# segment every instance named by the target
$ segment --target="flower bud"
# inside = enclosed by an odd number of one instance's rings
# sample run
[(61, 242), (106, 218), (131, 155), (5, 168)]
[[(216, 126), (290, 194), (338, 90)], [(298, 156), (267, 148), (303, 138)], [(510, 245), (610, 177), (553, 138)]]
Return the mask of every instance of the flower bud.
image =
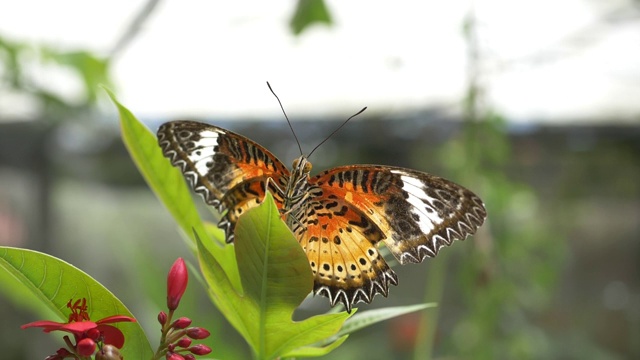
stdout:
[(99, 329), (98, 331), (98, 328), (91, 328), (86, 331), (86, 337), (91, 339), (95, 341), (99, 341), (98, 340), (101, 334)]
[(123, 360), (123, 356), (119, 352), (118, 348), (112, 345), (106, 344), (97, 352), (95, 356), (95, 360)]
[(190, 346), (192, 342), (192, 340), (186, 337), (184, 337), (177, 342), (177, 346), (179, 347), (186, 348)]
[(194, 346), (189, 349), (190, 352), (196, 355), (205, 355), (211, 353), (212, 349), (207, 346), (202, 344), (199, 344)]
[(169, 360), (184, 360), (184, 358), (182, 355), (175, 353), (168, 352), (166, 356), (166, 359)]
[(188, 281), (188, 272), (184, 261), (182, 258), (178, 258), (174, 263), (169, 271), (167, 283), (167, 306), (169, 310), (175, 310), (178, 306), (181, 299), (186, 289)]
[(191, 324), (192, 320), (190, 318), (184, 317), (182, 317), (174, 321), (173, 325), (172, 323), (172, 328), (177, 329), (182, 329), (186, 328)]
[(63, 360), (69, 356), (69, 355), (73, 355), (65, 348), (59, 348), (61, 349), (57, 350), (55, 355), (50, 355), (45, 358), (45, 360)]
[(204, 339), (210, 336), (210, 332), (203, 328), (198, 327), (195, 327), (187, 329), (186, 334), (189, 338), (196, 339)]
[(187, 360), (195, 360), (195, 356), (191, 354), (186, 354), (185, 356), (184, 354), (184, 359)]
[(166, 324), (167, 320), (167, 314), (163, 311), (161, 311), (158, 315), (158, 319), (159, 323), (163, 326)]
[(83, 357), (88, 357), (93, 355), (96, 349), (96, 342), (93, 340), (89, 338), (84, 338), (80, 340), (79, 340), (76, 347), (77, 354)]

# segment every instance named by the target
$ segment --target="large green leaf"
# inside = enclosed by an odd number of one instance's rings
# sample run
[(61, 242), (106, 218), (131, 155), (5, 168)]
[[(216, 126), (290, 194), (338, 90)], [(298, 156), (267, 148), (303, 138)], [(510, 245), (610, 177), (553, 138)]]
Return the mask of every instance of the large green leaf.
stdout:
[[(61, 260), (49, 255), (30, 250), (5, 247), (0, 247), (0, 270), (4, 273), (0, 278), (5, 282), (11, 282), (3, 284), (2, 288), (6, 289), (13, 288), (18, 292), (25, 294), (29, 293), (52, 310), (58, 319), (33, 319), (66, 322), (70, 313), (66, 306), (70, 299), (77, 300), (83, 298), (87, 299), (88, 309), (91, 320), (95, 321), (111, 315), (124, 315), (133, 317), (129, 310), (107, 289), (87, 274), (75, 267)], [(139, 323), (117, 323), (112, 325), (118, 327), (125, 335), (126, 342), (121, 352), (126, 359), (147, 359), (153, 357), (153, 351)], [(34, 329), (27, 329), (23, 331), (34, 331)]]
[[(200, 253), (202, 271), (211, 288), (212, 297), (221, 310), (249, 343), (258, 359), (270, 359), (293, 353), (297, 349), (309, 356), (325, 354), (316, 349), (311, 349), (310, 345), (334, 337), (350, 314), (344, 313), (318, 315), (302, 321), (293, 321), (292, 316), (295, 309), (312, 289), (313, 280), (306, 256), (288, 228), (282, 221), (271, 195), (269, 193), (261, 205), (248, 211), (239, 219), (235, 231), (236, 255), (244, 293), (240, 294), (234, 291), (229, 285), (225, 285), (225, 293), (219, 293), (221, 277), (217, 272), (222, 270), (213, 257), (202, 247)], [(335, 347), (329, 346), (327, 352)]]
[[(212, 230), (206, 229), (194, 204), (191, 192), (187, 186), (181, 172), (170, 164), (169, 160), (164, 157), (154, 134), (145, 126), (126, 108), (119, 103), (112, 92), (106, 90), (119, 111), (123, 140), (134, 162), (151, 188), (176, 220), (186, 236), (191, 240), (190, 244), (195, 251), (195, 244), (194, 231), (202, 236), (221, 233)], [(233, 248), (226, 246), (219, 246), (221, 241), (206, 241), (205, 245), (214, 256), (224, 270), (224, 274), (229, 277), (232, 284), (238, 288), (240, 287), (239, 277), (235, 263)]]

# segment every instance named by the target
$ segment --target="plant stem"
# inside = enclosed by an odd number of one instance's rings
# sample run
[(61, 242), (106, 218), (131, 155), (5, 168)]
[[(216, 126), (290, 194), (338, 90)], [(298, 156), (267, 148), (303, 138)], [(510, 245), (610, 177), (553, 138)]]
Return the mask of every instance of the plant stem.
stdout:
[[(414, 352), (414, 360), (427, 360), (432, 358), (434, 339), (438, 320), (439, 306), (423, 310), (421, 314)], [(442, 249), (446, 250), (440, 253), (437, 259), (432, 259), (429, 263), (430, 266), (427, 275), (426, 289), (423, 303), (440, 302), (442, 295), (444, 286), (445, 270), (447, 266), (448, 260), (449, 249)]]

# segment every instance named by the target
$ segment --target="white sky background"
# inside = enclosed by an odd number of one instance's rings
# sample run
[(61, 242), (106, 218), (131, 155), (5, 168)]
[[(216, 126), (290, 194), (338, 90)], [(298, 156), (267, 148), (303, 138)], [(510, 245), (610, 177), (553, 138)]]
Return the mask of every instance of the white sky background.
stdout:
[[(248, 117), (256, 119), (279, 117), (280, 109), (264, 83), (269, 80), (282, 100), (290, 117), (333, 115), (347, 116), (367, 105), (370, 111), (389, 115), (435, 106), (445, 107), (455, 112), (465, 92), (467, 73), (467, 44), (462, 36), (462, 24), (472, 2), (396, 1), (327, 1), (335, 23), (332, 27), (315, 26), (298, 37), (291, 34), (288, 25), (295, 1), (195, 1), (166, 1), (161, 2), (138, 36), (117, 59), (113, 67), (119, 100), (140, 117)], [(629, 6), (617, 16), (628, 20), (609, 23), (600, 20), (604, 13), (626, 6), (626, 1), (566, 0), (478, 0), (474, 2), (482, 60), (482, 83), (487, 92), (489, 104), (513, 122), (593, 121), (613, 118), (617, 121), (638, 123), (640, 111), (640, 15)], [(86, 48), (106, 55), (145, 1), (117, 0), (106, 2), (74, 0), (44, 1), (0, 1), (0, 35), (14, 40), (53, 44), (63, 49)], [(65, 74), (39, 70), (39, 81), (72, 96), (78, 85)], [(28, 112), (17, 102), (0, 100), (0, 114)]]

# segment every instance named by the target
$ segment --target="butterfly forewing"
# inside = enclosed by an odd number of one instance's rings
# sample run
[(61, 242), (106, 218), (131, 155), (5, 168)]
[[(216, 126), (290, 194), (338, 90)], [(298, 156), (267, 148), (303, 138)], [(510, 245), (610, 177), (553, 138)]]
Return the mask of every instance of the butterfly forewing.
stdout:
[(226, 230), (227, 241), (232, 241), (235, 224), (240, 215), (261, 202), (266, 188), (272, 192), (277, 205), (305, 252), (314, 275), (314, 292), (328, 297), (332, 306), (341, 301), (349, 312), (354, 304), (361, 301), (369, 303), (377, 293), (387, 296), (389, 285), (397, 285), (397, 277), (377, 249), (383, 241), (400, 263), (418, 263), (429, 257), (436, 256), (440, 248), (474, 233), (484, 222), (486, 211), (482, 202), (475, 194), (461, 186), (439, 177), (408, 169), (376, 165), (356, 165), (333, 168), (311, 178), (309, 172), (311, 167), (304, 155), (296, 159), (292, 173), (266, 149), (245, 137), (218, 127), (190, 121), (177, 121), (163, 124), (158, 131), (158, 140), (165, 156), (182, 171), (195, 192), (201, 194), (207, 203), (226, 213), (218, 225)]
[(222, 128), (193, 121), (174, 121), (163, 124), (158, 131), (158, 141), (164, 155), (169, 158), (172, 164), (180, 169), (194, 191), (202, 196), (206, 203), (215, 207), (220, 211), (228, 210), (218, 225), (226, 231), (227, 242), (231, 242), (237, 217), (262, 201), (267, 184), (277, 201), (282, 202), (282, 193), (275, 184), (286, 184), (289, 177), (289, 171), (276, 157), (263, 147), (247, 138)]

